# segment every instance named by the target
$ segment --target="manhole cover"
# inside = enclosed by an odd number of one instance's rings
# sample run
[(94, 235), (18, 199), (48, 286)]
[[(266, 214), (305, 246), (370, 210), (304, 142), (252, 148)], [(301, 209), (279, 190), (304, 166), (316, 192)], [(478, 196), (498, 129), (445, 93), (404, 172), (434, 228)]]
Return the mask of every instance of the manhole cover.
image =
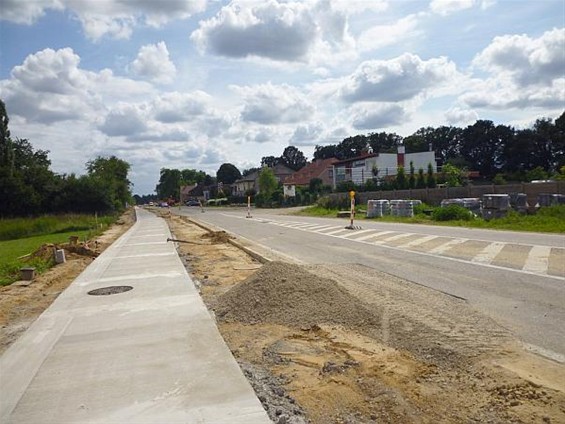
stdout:
[(131, 286), (110, 286), (89, 291), (88, 294), (91, 295), (101, 296), (108, 295), (116, 294), (126, 292), (133, 289), (133, 287)]

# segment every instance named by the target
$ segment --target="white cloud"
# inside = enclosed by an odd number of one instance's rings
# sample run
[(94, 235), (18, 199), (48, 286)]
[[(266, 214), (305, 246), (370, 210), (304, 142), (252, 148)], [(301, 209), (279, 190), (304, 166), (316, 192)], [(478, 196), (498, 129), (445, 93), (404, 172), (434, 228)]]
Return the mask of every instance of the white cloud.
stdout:
[(44, 15), (46, 10), (60, 10), (65, 8), (60, 0), (35, 0), (31, 1), (19, 0), (2, 0), (2, 4), (0, 8), (0, 20), (6, 20), (14, 23), (31, 25), (38, 19)]
[(483, 70), (489, 73), (486, 79), (478, 81), (464, 94), (459, 99), (469, 106), (476, 108), (491, 108), (500, 109), (509, 107), (522, 109), (530, 107), (551, 108), (562, 108), (565, 103), (565, 77), (564, 73), (565, 65), (565, 29), (556, 29), (546, 32), (538, 38), (534, 38), (524, 35), (507, 35), (494, 38), (493, 42), (475, 57), (472, 64), (477, 69)]
[(352, 125), (355, 129), (362, 130), (374, 130), (387, 128), (401, 123), (406, 120), (407, 114), (404, 108), (397, 104), (390, 103), (388, 104), (381, 104), (355, 105), (352, 109), (352, 113), (353, 117), (352, 121)]
[(454, 125), (463, 126), (472, 124), (478, 120), (479, 116), (477, 112), (471, 109), (463, 109), (459, 107), (453, 107), (446, 111), (444, 115), (446, 120), (450, 125)]
[(419, 36), (421, 32), (417, 31), (418, 21), (417, 15), (409, 15), (399, 20), (392, 24), (386, 25), (380, 25), (374, 26), (363, 32), (359, 37), (357, 41), (358, 48), (362, 51), (370, 51), (379, 49), (391, 45), (401, 43), (407, 39)]
[(11, 78), (1, 82), (2, 96), (10, 108), (10, 112), (24, 118), (29, 122), (52, 123), (59, 121), (74, 120), (90, 121), (96, 119), (104, 110), (104, 104), (124, 98), (130, 101), (153, 93), (152, 87), (145, 83), (134, 81), (119, 77), (115, 77), (111, 71), (106, 69), (96, 73), (80, 69), (80, 57), (70, 48), (57, 50), (46, 49), (28, 56), (21, 65), (14, 67), (11, 73)]
[(76, 16), (81, 23), (86, 36), (96, 41), (104, 36), (126, 39), (130, 37), (135, 26), (142, 25), (148, 25), (154, 27), (159, 27), (173, 20), (187, 18), (206, 9), (207, 0), (175, 0), (165, 1), (143, 0), (132, 1), (114, 0), (3, 0), (1, 12), (1, 19), (19, 23), (31, 24), (44, 15), (45, 11), (49, 9), (61, 10), (66, 9)]
[(132, 62), (131, 67), (134, 73), (140, 76), (145, 77), (157, 83), (167, 84), (173, 81), (177, 71), (175, 65), (170, 59), (168, 50), (165, 42), (162, 41), (158, 43), (142, 46), (139, 51), (136, 59)]
[(555, 78), (563, 77), (565, 68), (565, 28), (549, 30), (538, 38), (531, 38), (526, 35), (507, 35), (495, 37), (491, 44), (475, 57), (473, 64), (478, 67), (494, 73), (503, 72), (511, 76), (515, 83), (520, 86), (526, 86), (534, 84), (550, 85)]
[(485, 10), (491, 7), (495, 4), (497, 0), (432, 0), (430, 4), (430, 10), (434, 13), (438, 14), (442, 16), (446, 16), (460, 11), (472, 8), (478, 5), (480, 6), (481, 10)]
[(433, 88), (451, 83), (458, 75), (455, 64), (444, 57), (435, 58), (425, 61), (421, 60), (417, 55), (406, 53), (398, 57), (387, 61), (368, 61), (361, 63), (353, 74), (346, 79), (340, 93), (342, 100), (352, 103), (362, 101), (389, 102), (408, 100)]
[(192, 93), (184, 93), (174, 92), (164, 93), (154, 100), (152, 105), (154, 118), (158, 121), (165, 123), (188, 122), (195, 119), (197, 117), (206, 113), (208, 109), (208, 104), (212, 98), (209, 95), (201, 91), (197, 91)]
[(478, 2), (475, 0), (432, 0), (430, 4), (430, 8), (432, 12), (445, 16), (461, 10), (468, 9), (474, 6)]
[(314, 107), (300, 91), (294, 87), (285, 84), (277, 86), (269, 83), (263, 85), (239, 87), (234, 85), (232, 89), (243, 97), (244, 101), (244, 105), (241, 114), (241, 120), (248, 122), (252, 122), (265, 125), (274, 124), (297, 123), (308, 119), (314, 112)]
[(333, 9), (340, 12), (345, 14), (352, 15), (364, 13), (369, 12), (382, 12), (386, 10), (389, 6), (389, 0), (332, 0), (330, 2)]
[(106, 116), (103, 122), (98, 126), (99, 130), (109, 136), (130, 136), (144, 132), (146, 128), (145, 119), (142, 113), (135, 105), (127, 104), (117, 104)]
[(289, 141), (289, 145), (300, 146), (311, 146), (317, 144), (321, 135), (323, 134), (325, 126), (320, 122), (315, 122), (304, 125), (298, 125), (296, 128)]
[(64, 95), (71, 94), (84, 89), (86, 82), (85, 74), (80, 72), (78, 68), (80, 61), (80, 57), (69, 48), (65, 48), (57, 51), (50, 49), (46, 49), (28, 57), (24, 60), (23, 64), (15, 67), (12, 71), (12, 77), (19, 81), (25, 86), (35, 91)]
[(236, 0), (221, 9), (217, 15), (205, 21), (200, 21), (200, 27), (191, 34), (191, 39), (202, 52), (207, 51), (217, 55), (234, 58), (261, 58), (273, 61), (315, 63), (326, 61), (333, 55), (333, 61), (350, 56), (353, 45), (353, 39), (348, 33), (347, 15), (341, 11), (332, 8), (335, 3), (325, 0), (304, 2), (275, 0), (268, 0), (259, 2)]

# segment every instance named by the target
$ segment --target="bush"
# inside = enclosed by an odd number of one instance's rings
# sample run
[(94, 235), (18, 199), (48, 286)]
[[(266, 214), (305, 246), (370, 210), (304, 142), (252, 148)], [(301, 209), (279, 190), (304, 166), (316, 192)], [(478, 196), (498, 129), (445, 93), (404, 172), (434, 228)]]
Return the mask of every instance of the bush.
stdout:
[(318, 206), (326, 209), (333, 210), (348, 209), (350, 206), (350, 201), (347, 197), (343, 196), (342, 198), (338, 199), (327, 196), (323, 196), (318, 199), (317, 204)]
[(432, 219), (435, 221), (441, 221), (462, 220), (467, 221), (472, 220), (473, 216), (471, 212), (465, 208), (459, 205), (452, 204), (445, 207), (436, 208), (432, 213)]
[(413, 207), (414, 215), (424, 215), (426, 210), (427, 211), (433, 209), (430, 205), (423, 203), (419, 204), (418, 204)]

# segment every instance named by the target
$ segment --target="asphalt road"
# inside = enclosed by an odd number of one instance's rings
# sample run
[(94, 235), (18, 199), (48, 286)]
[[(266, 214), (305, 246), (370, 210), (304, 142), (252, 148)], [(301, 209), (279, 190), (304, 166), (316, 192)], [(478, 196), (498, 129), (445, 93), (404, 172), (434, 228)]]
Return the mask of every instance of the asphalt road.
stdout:
[(565, 364), (565, 264), (565, 235), (527, 233), (364, 221), (354, 222), (362, 228), (355, 230), (345, 230), (350, 220), (280, 215), (268, 210), (251, 210), (252, 218), (247, 218), (247, 209), (209, 208), (203, 214), (199, 208), (173, 208), (173, 213), (185, 215), (221, 228), (235, 235), (304, 263), (359, 263), (373, 268), (466, 300), (473, 307), (489, 316), (519, 337), (529, 349)]

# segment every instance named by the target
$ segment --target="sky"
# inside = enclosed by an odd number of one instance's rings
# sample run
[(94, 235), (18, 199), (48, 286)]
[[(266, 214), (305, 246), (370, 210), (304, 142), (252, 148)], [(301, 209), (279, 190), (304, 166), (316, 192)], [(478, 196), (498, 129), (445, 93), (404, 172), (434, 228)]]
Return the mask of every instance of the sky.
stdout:
[(406, 137), (422, 127), (448, 125), (464, 127), (480, 119), (527, 129), (540, 117), (556, 118), (565, 110), (565, 0), (256, 0), (234, 1), (204, 0), (0, 0), (0, 97), (6, 104), (12, 137), (27, 138), (36, 149), (49, 150), (54, 172), (84, 174), (86, 162), (100, 156), (114, 155), (130, 163), (134, 194), (153, 194), (161, 168), (198, 169), (214, 176), (222, 163), (232, 163), (241, 170), (259, 165), (263, 156), (280, 156), (287, 145), (297, 146), (310, 160), (316, 145), (336, 144), (348, 136), (386, 131)]

